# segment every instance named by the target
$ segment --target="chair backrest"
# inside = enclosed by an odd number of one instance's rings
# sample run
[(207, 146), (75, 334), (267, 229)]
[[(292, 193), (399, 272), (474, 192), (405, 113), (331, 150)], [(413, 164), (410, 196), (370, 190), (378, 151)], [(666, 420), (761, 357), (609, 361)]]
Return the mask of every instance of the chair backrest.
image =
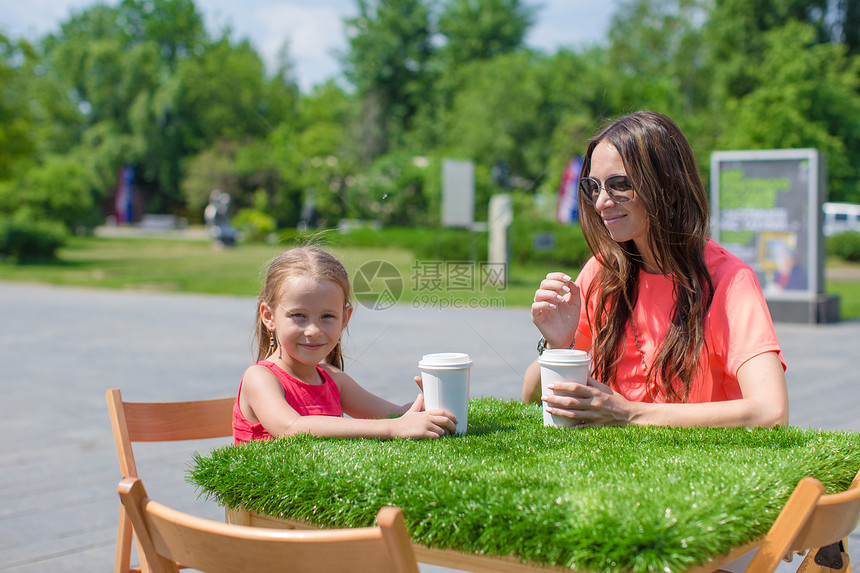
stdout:
[(257, 573), (290, 571), (296, 573), (340, 573), (347, 571), (358, 573), (418, 573), (418, 567), (400, 508), (384, 507), (377, 513), (377, 526), (348, 529), (322, 530), (283, 530), (226, 524), (186, 514), (148, 499), (140, 478), (123, 478), (118, 487), (118, 492), (137, 533), (142, 548), (153, 573), (177, 572), (176, 562), (204, 572), (219, 573), (253, 571)]
[[(224, 398), (194, 401), (149, 403), (143, 402), (124, 402), (119, 389), (107, 389), (106, 396), (117, 452), (122, 477), (138, 477), (132, 442), (152, 442), (179, 441), (232, 436), (232, 409), (236, 398)], [(131, 525), (122, 506), (120, 507), (115, 568), (115, 573), (126, 573), (139, 570), (130, 568), (132, 533)], [(146, 567), (141, 555), (142, 569)]]
[[(746, 573), (760, 573), (773, 571), (782, 559), (788, 554), (821, 548), (835, 543), (849, 536), (860, 523), (860, 470), (846, 491), (824, 496), (824, 488), (820, 481), (811, 477), (802, 478), (766, 536), (758, 552), (747, 569)], [(810, 551), (809, 559), (814, 551)]]
[(122, 476), (138, 476), (131, 443), (136, 442), (155, 442), (193, 440), (232, 436), (232, 411), (236, 397), (193, 401), (171, 402), (123, 402), (120, 389), (108, 389), (106, 395)]

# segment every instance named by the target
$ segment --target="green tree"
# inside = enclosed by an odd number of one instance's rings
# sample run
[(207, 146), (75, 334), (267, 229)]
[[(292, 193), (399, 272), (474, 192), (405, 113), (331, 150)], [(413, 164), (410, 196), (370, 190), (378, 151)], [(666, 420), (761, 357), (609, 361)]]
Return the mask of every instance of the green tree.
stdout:
[(192, 0), (123, 0), (119, 8), (122, 26), (135, 41), (154, 44), (160, 56), (160, 61), (172, 70), (181, 62), (190, 58), (200, 49), (208, 44), (208, 40), (201, 16)]
[(346, 77), (355, 87), (362, 104), (360, 121), (361, 135), (357, 143), (366, 162), (398, 146), (407, 132), (427, 90), (426, 68), (432, 51), (431, 40), (430, 11), (423, 0), (358, 0), (358, 16), (345, 21), (350, 48), (344, 60)]
[(850, 55), (860, 55), (860, 4), (855, 0), (837, 0), (833, 8), (836, 13), (836, 17), (831, 20), (834, 21), (832, 35), (832, 40), (837, 42), (844, 43)]
[(449, 69), (477, 60), (482, 60), (516, 51), (524, 46), (524, 39), (535, 20), (535, 6), (527, 5), (521, 0), (449, 0), (445, 5), (439, 17), (437, 28), (439, 34), (444, 37), (444, 44), (439, 50), (438, 57), (444, 61)]
[(741, 97), (756, 88), (755, 72), (765, 51), (764, 32), (781, 27), (793, 20), (807, 23), (815, 28), (815, 43), (828, 42), (831, 34), (826, 19), (829, 0), (715, 0), (708, 15), (705, 32), (710, 55), (713, 87), (717, 90), (717, 99), (722, 102), (729, 97)]
[(608, 94), (616, 84), (616, 79), (608, 69), (606, 48), (593, 46), (579, 54), (569, 49), (564, 49), (541, 61), (541, 75), (545, 93), (542, 115), (550, 119), (547, 127), (548, 133), (540, 142), (546, 157), (545, 176), (539, 186), (539, 191), (552, 197), (557, 193), (564, 169), (573, 157), (584, 154), (588, 140), (602, 120), (617, 112)]
[(809, 25), (793, 22), (764, 35), (765, 50), (761, 62), (750, 75), (756, 87), (742, 97), (727, 102), (727, 116), (734, 119), (727, 124), (720, 145), (726, 149), (817, 148), (827, 156), (831, 199), (860, 202), (860, 93), (860, 58), (847, 56), (844, 44), (815, 43), (816, 31)]
[(315, 193), (318, 207), (322, 215), (335, 222), (344, 214), (340, 195), (346, 176), (342, 170), (349, 164), (346, 150), (349, 146), (347, 125), (352, 109), (350, 97), (333, 83), (329, 82), (315, 88), (311, 94), (302, 97), (292, 114), (260, 136), (238, 140), (222, 140), (190, 158), (182, 189), (192, 216), (197, 219), (208, 201), (210, 192), (216, 188), (229, 194), (233, 200), (231, 207), (237, 210), (245, 208), (257, 209), (260, 204), (265, 204), (266, 212), (274, 217), (280, 226), (294, 226), (298, 221), (306, 193)]
[(553, 172), (569, 160), (575, 148), (573, 137), (582, 135), (599, 116), (594, 116), (601, 107), (606, 88), (599, 76), (586, 60), (568, 53), (551, 57), (523, 51), (465, 65), (461, 71), (464, 78), (463, 87), (456, 93), (451, 110), (445, 116), (445, 138), (440, 150), (453, 156), (471, 158), (488, 171), (500, 160), (510, 165), (512, 185), (534, 192), (547, 178), (557, 176)]
[(543, 94), (534, 60), (539, 56), (526, 53), (501, 56), (490, 60), (471, 63), (463, 69), (464, 86), (455, 96), (453, 107), (446, 120), (446, 147), (452, 153), (473, 159), (485, 165), (492, 165), (498, 160), (505, 160), (510, 164), (514, 173), (524, 176), (540, 172), (539, 166), (531, 164), (528, 159), (530, 143), (534, 143), (544, 120), (539, 115)]
[(234, 42), (226, 31), (215, 43), (208, 38), (192, 0), (124, 0), (118, 7), (98, 5), (81, 12), (62, 25), (60, 34), (48, 36), (42, 44), (45, 56), (40, 66), (45, 71), (38, 83), (39, 118), (47, 128), (38, 140), (46, 142), (44, 153), (77, 153), (94, 172), (90, 178), (103, 196), (113, 187), (118, 167), (129, 162), (136, 167), (136, 186), (146, 199), (147, 212), (181, 212), (185, 197), (181, 192), (186, 160), (222, 140), (232, 141), (263, 137), (281, 121), (295, 121), (298, 89), (289, 79), (286, 55), (274, 77), (267, 78), (261, 59), (246, 40)]
[(14, 44), (0, 33), (0, 181), (10, 178), (16, 170), (17, 166), (31, 158), (36, 148), (30, 134), (33, 120), (27, 101), (27, 75), (24, 63), (27, 53), (31, 52), (31, 47), (25, 42)]
[(346, 195), (349, 182), (354, 180), (354, 176), (359, 170), (361, 155), (355, 144), (355, 132), (350, 130), (350, 119), (356, 115), (355, 110), (360, 103), (355, 97), (347, 93), (330, 80), (302, 98), (300, 106), (300, 116), (301, 126), (296, 138), (296, 154), (301, 157), (302, 185), (306, 191), (313, 190), (317, 209), (321, 221), (333, 225), (343, 217), (356, 216), (356, 209), (351, 206)]
[(607, 63), (610, 73), (616, 77), (606, 95), (614, 110), (648, 108), (661, 111), (678, 119), (683, 114), (692, 114), (705, 104), (708, 93), (707, 80), (703, 73), (704, 48), (700, 27), (706, 13), (702, 0), (627, 0), (621, 4), (612, 19)]
[(450, 109), (456, 94), (466, 83), (469, 64), (516, 52), (524, 49), (524, 40), (535, 19), (536, 8), (519, 0), (449, 0), (441, 9), (435, 31), (440, 46), (432, 55), (428, 64), (429, 87), (425, 91), (406, 140), (407, 147), (426, 154), (427, 146), (438, 146), (444, 140), (443, 117)]
[[(176, 130), (167, 116), (156, 117), (145, 129), (140, 129), (142, 112), (155, 97), (181, 60), (189, 58), (200, 52), (207, 42), (201, 19), (190, 0), (157, 0), (151, 1), (125, 0), (116, 8), (100, 4), (75, 15), (62, 25), (60, 33), (46, 37), (42, 44), (44, 56), (41, 66), (47, 71), (41, 87), (40, 111), (46, 126), (65, 126), (58, 137), (41, 137), (47, 142), (45, 152), (66, 153), (72, 152), (81, 157), (84, 164), (96, 170), (88, 179), (97, 186), (96, 193), (105, 196), (114, 184), (117, 168), (126, 163), (135, 164), (138, 177), (136, 184), (149, 195), (149, 209), (165, 210), (175, 203), (182, 157), (181, 150), (162, 136)], [(175, 152), (167, 164), (154, 164), (147, 161), (154, 153)]]
[(190, 215), (194, 221), (201, 221), (204, 210), (209, 201), (211, 192), (216, 189), (226, 193), (233, 197), (241, 196), (242, 189), (241, 182), (234, 165), (238, 146), (233, 142), (221, 141), (195, 155), (187, 158), (187, 168), (181, 186), (182, 192)]
[(31, 221), (46, 220), (62, 222), (69, 229), (75, 231), (79, 226), (92, 227), (95, 222), (93, 218), (96, 212), (97, 198), (92, 194), (93, 185), (89, 178), (90, 172), (75, 155), (57, 156), (53, 155), (46, 158), (38, 168), (29, 169), (18, 177), (13, 185), (0, 185), (0, 213), (14, 213)]
[(176, 72), (164, 87), (166, 94), (177, 94), (172, 102), (173, 110), (177, 117), (182, 149), (195, 152), (219, 139), (233, 140), (248, 137), (262, 137), (269, 131), (271, 124), (267, 117), (266, 84), (263, 62), (247, 41), (242, 41), (233, 46), (227, 37), (205, 48), (200, 57), (183, 60), (177, 67)]
[(390, 153), (377, 159), (374, 164), (357, 176), (355, 182), (347, 189), (347, 197), (350, 214), (363, 219), (375, 220), (387, 225), (408, 226), (418, 224), (427, 225), (427, 202), (424, 194), (426, 165), (407, 153)]

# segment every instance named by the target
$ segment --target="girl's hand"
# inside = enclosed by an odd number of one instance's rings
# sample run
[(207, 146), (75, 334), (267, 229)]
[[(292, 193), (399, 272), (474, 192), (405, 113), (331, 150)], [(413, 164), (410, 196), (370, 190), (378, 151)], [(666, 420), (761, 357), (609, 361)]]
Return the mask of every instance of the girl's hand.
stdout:
[(547, 411), (554, 415), (571, 419), (575, 421), (577, 426), (615, 426), (628, 424), (632, 415), (631, 404), (628, 400), (605, 385), (589, 376), (587, 385), (570, 382), (559, 382), (548, 385), (554, 393), (540, 397), (542, 401), (547, 402), (544, 406)]
[(457, 419), (449, 412), (445, 410), (439, 410), (423, 411), (424, 405), (424, 399), (423, 394), (419, 394), (412, 406), (400, 417), (392, 420), (394, 424), (394, 435), (398, 437), (417, 439), (428, 438), (438, 438), (448, 433), (452, 434), (456, 432)]
[(579, 320), (581, 307), (581, 300), (579, 288), (568, 275), (560, 272), (554, 272), (547, 275), (535, 293), (534, 302), (531, 308), (531, 317), (532, 321), (547, 341), (550, 348), (567, 348), (571, 346)]
[[(402, 415), (410, 411), (414, 408), (415, 402), (411, 403), (407, 403), (400, 406), (399, 414)], [(423, 381), (421, 376), (414, 376), (413, 380), (422, 392), (422, 395), (418, 396), (422, 399), (422, 407), (419, 411), (423, 408)]]

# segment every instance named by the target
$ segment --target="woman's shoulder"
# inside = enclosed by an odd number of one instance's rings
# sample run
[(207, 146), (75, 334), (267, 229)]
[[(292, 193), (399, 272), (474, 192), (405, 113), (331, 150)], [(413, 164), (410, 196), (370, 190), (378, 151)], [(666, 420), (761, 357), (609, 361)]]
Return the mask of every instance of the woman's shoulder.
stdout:
[(707, 239), (705, 246), (705, 262), (714, 279), (714, 274), (725, 274), (741, 272), (753, 272), (752, 268), (740, 258), (732, 253), (724, 247), (715, 242), (713, 239)]
[(705, 261), (715, 290), (719, 290), (721, 284), (726, 285), (744, 282), (758, 286), (758, 280), (754, 270), (744, 261), (711, 239), (707, 240), (705, 247)]
[(591, 281), (600, 268), (600, 262), (595, 256), (591, 256), (583, 266), (576, 280), (577, 284), (582, 287), (584, 282), (586, 283)]

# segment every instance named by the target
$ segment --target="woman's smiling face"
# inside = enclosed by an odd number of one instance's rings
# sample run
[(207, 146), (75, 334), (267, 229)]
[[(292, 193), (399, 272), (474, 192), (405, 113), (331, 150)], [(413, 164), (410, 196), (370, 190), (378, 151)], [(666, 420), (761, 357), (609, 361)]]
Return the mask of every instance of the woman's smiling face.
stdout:
[[(602, 188), (593, 206), (600, 216), (612, 239), (619, 243), (633, 240), (646, 262), (650, 262), (647, 240), (649, 229), (648, 216), (636, 190), (632, 200), (624, 203), (615, 203)], [(589, 176), (602, 184), (612, 175), (627, 174), (620, 154), (612, 144), (605, 140), (597, 145), (592, 152)]]

